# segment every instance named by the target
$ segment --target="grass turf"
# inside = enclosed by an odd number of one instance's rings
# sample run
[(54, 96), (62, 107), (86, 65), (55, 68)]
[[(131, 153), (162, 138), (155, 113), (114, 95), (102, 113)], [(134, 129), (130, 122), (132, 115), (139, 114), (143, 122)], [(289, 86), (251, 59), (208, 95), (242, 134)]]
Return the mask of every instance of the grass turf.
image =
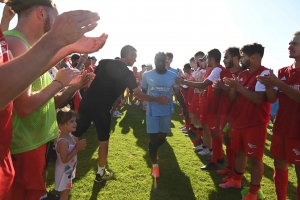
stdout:
[[(153, 179), (151, 175), (151, 165), (147, 150), (148, 148), (148, 136), (146, 132), (145, 116), (145, 112), (135, 106), (129, 106), (127, 105), (120, 110), (123, 114), (122, 118), (113, 118), (108, 160), (106, 167), (115, 173), (115, 179), (102, 183), (93, 183), (97, 169), (98, 157), (97, 153), (98, 147), (98, 141), (95, 126), (92, 124), (87, 132), (83, 136), (87, 141), (88, 144), (85, 150), (79, 152), (76, 177), (73, 181), (73, 186), (69, 200), (83, 200), (110, 199), (114, 200), (127, 199), (132, 199), (143, 200), (147, 199), (156, 200), (192, 200), (196, 199), (203, 200), (232, 200), (241, 199), (240, 193), (241, 189), (222, 189), (218, 187), (224, 176), (218, 174), (214, 171), (203, 171), (199, 168), (208, 162), (209, 157), (204, 156), (200, 157), (193, 151), (190, 139), (184, 136), (178, 128), (183, 124), (183, 118), (179, 116), (180, 108), (176, 105), (172, 120), (171, 129), (172, 133), (168, 135), (168, 140), (159, 150), (159, 161), (161, 177), (157, 179), (157, 188), (153, 189)], [(267, 199), (275, 199), (275, 193), (273, 183), (273, 160), (269, 151), (272, 132), (269, 132), (266, 145), (264, 158), (265, 168), (264, 175), (261, 184), (263, 192)], [(297, 199), (296, 192), (297, 183), (294, 166), (289, 166), (289, 179), (287, 199), (293, 200)], [(47, 184), (47, 190), (54, 190), (54, 163), (50, 163)], [(248, 165), (242, 182), (243, 186), (248, 186), (250, 178), (250, 169)], [(224, 167), (219, 164), (219, 168)]]

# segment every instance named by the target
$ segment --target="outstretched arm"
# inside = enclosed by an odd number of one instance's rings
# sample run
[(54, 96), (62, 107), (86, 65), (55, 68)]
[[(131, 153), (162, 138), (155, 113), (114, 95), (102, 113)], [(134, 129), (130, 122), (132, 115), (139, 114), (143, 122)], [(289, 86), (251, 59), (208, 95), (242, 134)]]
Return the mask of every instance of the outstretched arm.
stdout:
[[(56, 64), (56, 60), (53, 61), (55, 64), (49, 63), (58, 51), (63, 47), (67, 45), (72, 44), (82, 38), (84, 39), (83, 34), (94, 29), (97, 26), (96, 21), (100, 20), (98, 14), (87, 11), (72, 11), (64, 13), (57, 18), (54, 23), (51, 30), (46, 34), (28, 51), (22, 55), (0, 66), (0, 109), (2, 109), (11, 101), (19, 95), (37, 78), (44, 72), (46, 71)], [(106, 41), (107, 35), (103, 35), (96, 43), (100, 49)], [(70, 45), (69, 50), (76, 50), (76, 45)], [(66, 55), (58, 55), (57, 62)]]

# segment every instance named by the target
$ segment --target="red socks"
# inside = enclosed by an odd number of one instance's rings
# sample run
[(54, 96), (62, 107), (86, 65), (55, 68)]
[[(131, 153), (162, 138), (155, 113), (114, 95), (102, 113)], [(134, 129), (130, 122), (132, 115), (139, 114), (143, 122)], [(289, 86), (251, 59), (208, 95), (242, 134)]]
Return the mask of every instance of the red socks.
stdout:
[(226, 146), (226, 153), (228, 165), (228, 169), (229, 169), (233, 172), (235, 165), (235, 153), (233, 149), (231, 148), (231, 144), (230, 144)]
[(250, 184), (250, 188), (249, 192), (253, 194), (257, 194), (260, 188), (260, 185), (253, 185), (251, 182)]
[(244, 172), (240, 173), (239, 173), (235, 170), (234, 169), (234, 174), (233, 179), (237, 181), (241, 181), (244, 175)]
[[(274, 170), (274, 176), (273, 176), (275, 188), (276, 193), (277, 197), (277, 200), (285, 200), (286, 198), (287, 189), (288, 181), (288, 170), (283, 170), (276, 168)], [(299, 186), (298, 189), (298, 200), (299, 198), (299, 194), (300, 194), (299, 190)]]
[(298, 182), (297, 187), (297, 194), (298, 200), (300, 200), (300, 182)]
[(213, 137), (212, 139), (212, 143), (213, 155), (210, 162), (214, 163), (218, 163), (217, 162), (218, 159), (222, 159), (223, 157), (222, 141), (222, 137), (220, 136), (218, 137)]

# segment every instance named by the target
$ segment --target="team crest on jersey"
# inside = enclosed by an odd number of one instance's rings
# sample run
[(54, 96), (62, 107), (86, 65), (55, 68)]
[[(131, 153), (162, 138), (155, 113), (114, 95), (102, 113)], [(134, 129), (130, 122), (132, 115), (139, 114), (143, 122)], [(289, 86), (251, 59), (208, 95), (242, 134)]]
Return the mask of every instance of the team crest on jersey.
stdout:
[(300, 151), (296, 149), (292, 149), (292, 150), (297, 156), (300, 155)]
[(253, 149), (251, 148), (257, 148), (257, 146), (250, 143), (248, 143), (249, 148)]

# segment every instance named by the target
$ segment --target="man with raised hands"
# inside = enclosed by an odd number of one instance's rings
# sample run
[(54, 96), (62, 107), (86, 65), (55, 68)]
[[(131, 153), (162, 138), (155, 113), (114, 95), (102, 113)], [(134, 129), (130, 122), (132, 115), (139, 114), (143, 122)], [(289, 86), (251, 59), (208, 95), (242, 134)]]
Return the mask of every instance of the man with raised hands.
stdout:
[[(286, 200), (288, 181), (288, 168), (289, 164), (294, 164), (297, 178), (297, 192), (298, 200), (300, 199), (300, 126), (299, 122), (300, 102), (300, 30), (294, 34), (294, 35), (289, 44), (289, 57), (294, 59), (294, 63), (292, 65), (282, 68), (278, 72), (278, 77), (275, 76), (271, 69), (269, 76), (258, 76), (258, 80), (266, 86), (267, 97), (274, 103), (278, 96), (279, 102), (279, 108), (273, 128), (273, 134), (270, 152), (274, 157), (274, 181), (277, 200)], [(273, 89), (274, 86), (278, 88), (278, 91)]]
[(229, 95), (231, 99), (235, 100), (234, 107), (234, 129), (231, 129), (230, 135), (231, 137), (231, 146), (236, 153), (236, 157), (234, 173), (233, 177), (223, 184), (218, 184), (222, 188), (241, 188), (241, 181), (243, 177), (247, 162), (247, 158), (250, 158), (251, 162), (251, 171), (250, 190), (243, 200), (256, 200), (264, 170), (263, 160), (262, 160), (264, 152), (267, 133), (267, 125), (269, 121), (270, 104), (266, 95), (266, 87), (255, 78), (259, 75), (264, 76), (265, 74), (269, 74), (269, 70), (260, 64), (264, 54), (264, 47), (260, 44), (254, 43), (246, 45), (241, 48), (242, 57), (241, 60), (243, 72), (241, 72), (237, 78), (234, 74), (232, 78), (224, 78), (224, 83), (231, 88)]

